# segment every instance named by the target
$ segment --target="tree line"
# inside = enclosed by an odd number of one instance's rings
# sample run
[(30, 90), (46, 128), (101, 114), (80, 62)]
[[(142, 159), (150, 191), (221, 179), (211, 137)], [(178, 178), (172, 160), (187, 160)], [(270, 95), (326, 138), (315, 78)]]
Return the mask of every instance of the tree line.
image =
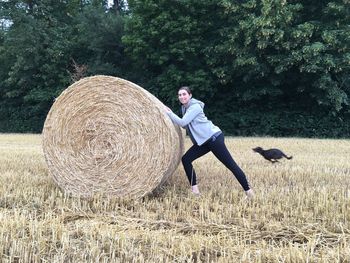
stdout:
[(245, 136), (252, 135), (326, 137), (350, 137), (350, 5), (348, 0), (306, 0), (302, 1), (290, 0), (143, 0), (114, 0), (112, 5), (100, 0), (11, 0), (0, 2), (0, 132), (40, 132), (47, 114), (55, 98), (72, 83), (82, 77), (100, 74), (122, 77), (139, 84), (178, 112), (177, 89), (181, 86), (190, 86), (195, 97), (205, 102), (207, 115), (228, 134)]

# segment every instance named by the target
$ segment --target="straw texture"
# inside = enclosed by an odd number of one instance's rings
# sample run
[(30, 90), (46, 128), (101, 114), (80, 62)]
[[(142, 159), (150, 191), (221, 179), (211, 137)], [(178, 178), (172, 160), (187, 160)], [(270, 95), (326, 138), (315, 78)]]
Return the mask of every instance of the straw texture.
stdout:
[(161, 185), (176, 169), (180, 161), (183, 151), (183, 135), (179, 127), (175, 126), (164, 112), (163, 104), (150, 93), (133, 83), (123, 79), (107, 76), (95, 76), (82, 79), (69, 87), (56, 99), (47, 116), (43, 129), (43, 151), (50, 173), (59, 187), (67, 193), (77, 196), (87, 197), (96, 194), (111, 195), (121, 197), (128, 196), (134, 198), (142, 197)]

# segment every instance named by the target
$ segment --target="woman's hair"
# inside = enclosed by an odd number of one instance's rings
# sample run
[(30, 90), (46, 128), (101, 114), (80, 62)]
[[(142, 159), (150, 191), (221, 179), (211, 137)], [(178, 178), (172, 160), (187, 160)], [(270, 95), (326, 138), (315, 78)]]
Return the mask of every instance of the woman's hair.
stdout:
[(187, 86), (182, 86), (184, 87), (180, 87), (178, 91), (183, 90), (187, 91), (187, 92), (190, 96), (192, 93), (189, 87)]

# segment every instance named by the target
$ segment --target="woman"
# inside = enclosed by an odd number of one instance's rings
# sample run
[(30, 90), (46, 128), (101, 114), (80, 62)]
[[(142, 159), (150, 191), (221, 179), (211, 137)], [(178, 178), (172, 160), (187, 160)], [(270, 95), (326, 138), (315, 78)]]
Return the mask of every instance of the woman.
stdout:
[(182, 162), (193, 193), (200, 194), (197, 183), (195, 170), (193, 169), (192, 162), (198, 158), (206, 154), (210, 151), (233, 173), (245, 191), (247, 197), (252, 198), (254, 194), (249, 185), (244, 173), (236, 163), (235, 163), (224, 142), (224, 136), (221, 130), (209, 120), (208, 120), (203, 111), (204, 103), (193, 98), (191, 91), (188, 87), (181, 87), (178, 92), (178, 98), (182, 106), (181, 108), (183, 117), (181, 118), (176, 115), (169, 108), (165, 108), (168, 115), (174, 123), (186, 129), (194, 145), (186, 152), (182, 158)]

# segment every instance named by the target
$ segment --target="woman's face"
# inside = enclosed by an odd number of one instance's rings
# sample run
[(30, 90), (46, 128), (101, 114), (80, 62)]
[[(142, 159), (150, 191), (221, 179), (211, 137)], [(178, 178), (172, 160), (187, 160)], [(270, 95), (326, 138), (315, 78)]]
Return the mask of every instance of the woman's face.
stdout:
[(178, 92), (178, 98), (180, 102), (180, 103), (184, 105), (188, 103), (192, 96), (192, 95), (187, 92), (186, 90), (180, 89)]

